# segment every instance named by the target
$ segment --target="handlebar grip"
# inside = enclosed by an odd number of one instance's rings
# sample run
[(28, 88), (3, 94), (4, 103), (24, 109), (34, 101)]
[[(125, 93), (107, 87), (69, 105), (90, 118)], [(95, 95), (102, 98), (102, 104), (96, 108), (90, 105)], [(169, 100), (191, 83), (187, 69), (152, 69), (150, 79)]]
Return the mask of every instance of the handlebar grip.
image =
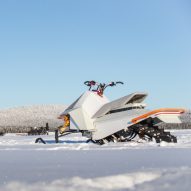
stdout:
[(119, 81), (115, 83), (118, 84), (122, 84), (123, 86), (124, 82)]
[(90, 85), (90, 81), (85, 81), (84, 84), (88, 86)]
[(88, 86), (93, 86), (97, 83), (96, 82), (92, 80), (93, 81), (85, 81), (84, 84)]

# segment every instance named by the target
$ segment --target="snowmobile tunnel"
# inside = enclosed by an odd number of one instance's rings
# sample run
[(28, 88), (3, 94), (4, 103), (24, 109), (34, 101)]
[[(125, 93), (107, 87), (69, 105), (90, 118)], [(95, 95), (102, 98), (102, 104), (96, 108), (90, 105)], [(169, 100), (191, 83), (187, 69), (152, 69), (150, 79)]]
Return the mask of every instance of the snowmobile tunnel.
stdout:
[(158, 109), (154, 110), (142, 115), (135, 118), (130, 121), (134, 124), (151, 116), (155, 116), (156, 117), (162, 115), (177, 115), (181, 114), (185, 112), (185, 109), (180, 109), (182, 108), (177, 109), (171, 108), (161, 108), (163, 109)]
[(127, 105), (127, 104), (140, 103), (144, 101), (148, 94), (146, 93), (140, 93), (136, 92), (136, 93), (131, 94), (127, 96), (121, 98), (108, 103), (102, 106), (100, 110), (98, 110), (92, 118), (97, 118), (101, 117), (105, 115), (112, 110), (118, 109), (123, 107)]

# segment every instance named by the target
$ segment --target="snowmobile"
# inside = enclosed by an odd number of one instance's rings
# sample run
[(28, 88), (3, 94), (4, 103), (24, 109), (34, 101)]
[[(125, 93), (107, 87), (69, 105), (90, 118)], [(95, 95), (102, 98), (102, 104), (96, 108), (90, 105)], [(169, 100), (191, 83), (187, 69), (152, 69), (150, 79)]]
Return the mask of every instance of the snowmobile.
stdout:
[(68, 128), (65, 132), (60, 133), (59, 130), (56, 130), (55, 135), (55, 139), (58, 144), (59, 138), (63, 136), (67, 135), (71, 133), (82, 133), (82, 135), (88, 138), (88, 142), (92, 142), (101, 145), (111, 142), (126, 142), (131, 141), (137, 137), (144, 140), (150, 141), (154, 140), (159, 144), (161, 141), (177, 143), (177, 138), (159, 127), (159, 124), (164, 123), (182, 123), (180, 117), (185, 111), (184, 109), (174, 108), (168, 108), (158, 109), (150, 111), (151, 110), (146, 109), (146, 104), (142, 102), (147, 98), (148, 94), (143, 92), (136, 92), (116, 100), (110, 102), (104, 94), (105, 90), (109, 87), (113, 87), (120, 84), (121, 84), (122, 86), (123, 82), (112, 82), (108, 84), (102, 83), (98, 83), (94, 81), (86, 81), (84, 84), (89, 87), (88, 91), (83, 94), (62, 113), (59, 117), (59, 119), (63, 119), (67, 115), (70, 121)]

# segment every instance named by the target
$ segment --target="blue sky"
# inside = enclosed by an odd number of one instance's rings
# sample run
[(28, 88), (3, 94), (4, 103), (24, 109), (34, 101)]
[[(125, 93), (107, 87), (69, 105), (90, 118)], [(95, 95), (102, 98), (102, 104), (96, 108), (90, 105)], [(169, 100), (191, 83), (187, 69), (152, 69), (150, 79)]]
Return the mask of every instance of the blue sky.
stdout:
[(191, 90), (190, 86), (191, 78), (191, 2), (188, 0), (162, 0), (158, 1), (148, 0), (61, 0), (34, 0), (30, 1), (22, 0), (8, 0), (0, 2), (0, 98), (0, 108), (37, 104), (69, 104), (87, 88), (82, 85), (84, 81), (93, 79), (99, 81), (108, 82), (118, 80), (124, 81), (126, 85), (107, 90), (106, 95), (111, 99), (115, 99), (135, 91), (144, 91), (150, 93), (147, 102), (150, 108), (161, 107), (191, 107)]

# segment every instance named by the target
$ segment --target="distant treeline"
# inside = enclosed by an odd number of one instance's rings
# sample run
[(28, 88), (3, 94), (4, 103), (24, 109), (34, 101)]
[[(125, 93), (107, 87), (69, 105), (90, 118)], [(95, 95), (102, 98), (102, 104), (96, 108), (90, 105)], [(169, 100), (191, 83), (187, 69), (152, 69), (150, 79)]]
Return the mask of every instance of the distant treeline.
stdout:
[(56, 130), (57, 128), (58, 127), (52, 128), (50, 128), (47, 122), (44, 127), (35, 127), (19, 126), (0, 126), (0, 135), (8, 133), (20, 133), (35, 134), (35, 132), (42, 134), (44, 134), (49, 131), (50, 132), (52, 132)]
[(168, 124), (163, 123), (158, 126), (165, 129), (191, 129), (191, 123), (187, 123), (177, 124), (172, 124), (170, 123)]

